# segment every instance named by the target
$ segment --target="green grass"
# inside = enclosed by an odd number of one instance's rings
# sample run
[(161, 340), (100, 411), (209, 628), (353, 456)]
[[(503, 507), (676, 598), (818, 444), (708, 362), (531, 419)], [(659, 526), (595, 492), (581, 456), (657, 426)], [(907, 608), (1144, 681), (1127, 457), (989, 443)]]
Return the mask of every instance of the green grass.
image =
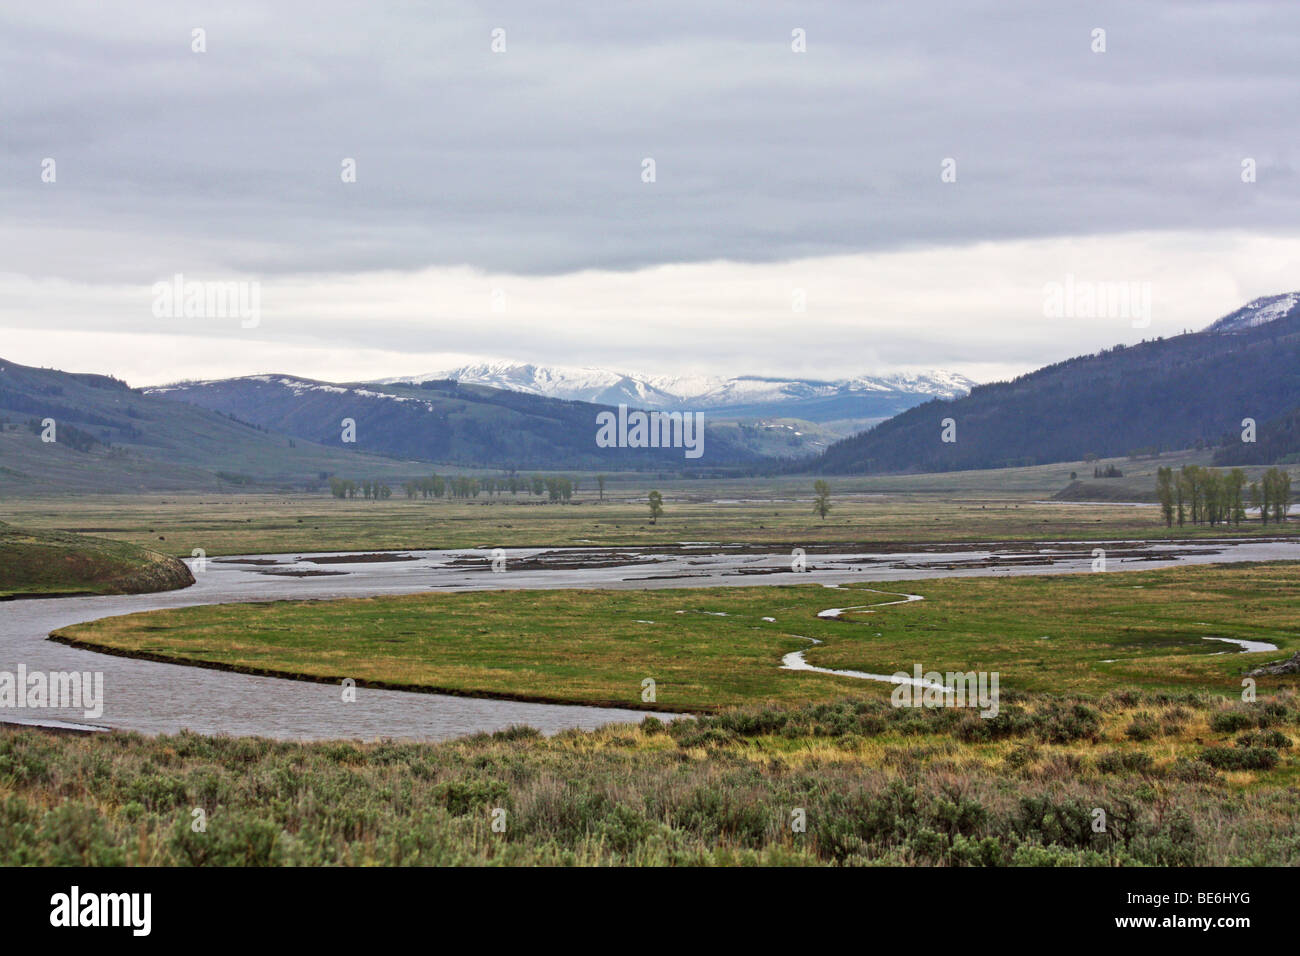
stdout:
[[(1255, 520), (1238, 528), (1165, 528), (1155, 506), (1135, 507), (1118, 504), (1043, 501), (1068, 481), (1068, 470), (1061, 485), (1022, 489), (1010, 473), (969, 473), (965, 476), (918, 476), (890, 480), (894, 490), (876, 492), (876, 479), (832, 479), (832, 511), (825, 522), (813, 516), (811, 479), (788, 479), (610, 484), (604, 503), (598, 500), (594, 480), (585, 479), (574, 505), (550, 505), (525, 495), (453, 501), (396, 498), (386, 501), (336, 500), (324, 495), (264, 495), (88, 496), (68, 499), (10, 498), (0, 503), (0, 518), (34, 529), (101, 535), (186, 557), (197, 547), (211, 555), (347, 550), (656, 545), (688, 541), (757, 544), (784, 549), (839, 544), (887, 545), (1003, 541), (1186, 538), (1300, 533), (1300, 522), (1265, 527)], [(651, 526), (643, 496), (657, 486), (665, 495), (665, 515)], [(963, 486), (963, 477), (993, 483), (1001, 476), (1007, 487), (984, 490)], [(950, 481), (951, 490), (926, 490), (924, 482)]]
[[(1237, 693), (1244, 670), (1285, 655), (1280, 652), (1242, 654), (1205, 636), (1268, 640), (1287, 652), (1300, 646), (1300, 564), (1198, 566), (1141, 572), (991, 579), (940, 579), (882, 584), (886, 590), (922, 594), (926, 600), (856, 613), (841, 621), (817, 618), (820, 609), (891, 601), (892, 595), (861, 589), (829, 590), (818, 585), (646, 591), (517, 591), (423, 594), (340, 600), (193, 607), (114, 617), (59, 630), (55, 638), (117, 653), (267, 674), (494, 697), (639, 707), (643, 679), (655, 680), (657, 709), (705, 712), (765, 700), (792, 703), (845, 695), (887, 697), (890, 685), (845, 677), (778, 669), (783, 654), (811, 646), (795, 634), (823, 640), (806, 657), (817, 666), (888, 674), (900, 671), (998, 671), (1003, 689), (1026, 692), (1099, 693), (1120, 685), (1163, 691)], [(1295, 678), (1260, 678), (1260, 687), (1294, 686)]]
[(125, 542), (54, 532), (35, 532), (14, 528), (0, 523), (0, 599), (19, 596), (77, 595), (136, 593), (181, 587), (194, 581), (182, 562), (153, 551)]
[[(656, 720), (542, 738), (525, 728), (438, 744), (287, 743), (251, 738), (119, 734), (78, 737), (0, 728), (0, 865), (728, 865), (1171, 866), (1300, 864), (1300, 793), (1294, 744), (1300, 730), (1300, 708), (1288, 694), (1242, 706), (1191, 695), (1125, 694), (1086, 700), (1037, 697), (1008, 701), (998, 722), (951, 710), (895, 709), (879, 701), (843, 700), (802, 708), (753, 707), (665, 727)], [(1269, 769), (1217, 770), (1223, 750), (1254, 750), (1268, 736)], [(1128, 730), (1137, 722), (1155, 729), (1139, 741)], [(1106, 813), (1105, 832), (1092, 830), (1097, 808)], [(203, 810), (206, 828), (194, 830), (195, 809)], [(797, 810), (807, 823), (802, 833), (791, 827)], [(1229, 723), (1264, 730), (1222, 730)]]

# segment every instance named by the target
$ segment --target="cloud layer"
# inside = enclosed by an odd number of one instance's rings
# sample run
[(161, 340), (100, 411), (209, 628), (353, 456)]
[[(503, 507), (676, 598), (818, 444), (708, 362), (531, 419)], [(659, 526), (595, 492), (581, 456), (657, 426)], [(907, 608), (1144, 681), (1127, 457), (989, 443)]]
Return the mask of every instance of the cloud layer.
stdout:
[[(459, 352), (673, 371), (682, 362), (716, 372), (876, 371), (900, 365), (1017, 369), (1109, 343), (1026, 325), (1023, 313), (1063, 271), (1092, 272), (1099, 281), (1148, 281), (1163, 290), (1170, 323), (1207, 321), (1245, 296), (1298, 287), (1291, 239), (1300, 223), (1299, 128), (1289, 118), (1300, 95), (1293, 39), (1300, 31), (1300, 7), (1287, 2), (1039, 4), (1034, 2), (654, 4), (457, 4), (227, 3), (217, 7), (146, 1), (124, 5), (52, 2), (1, 14), (0, 249), (0, 314), (10, 359), (39, 352), (38, 328), (125, 370), (144, 337), (166, 342), (177, 372), (267, 369), (275, 358), (322, 377), (358, 350), (400, 358)], [(263, 282), (268, 319), (256, 337), (150, 323), (126, 303), (139, 289), (178, 272), (197, 278), (245, 277)], [(971, 343), (917, 318), (945, 312), (965, 319)], [(480, 306), (492, 287), (508, 289), (508, 311), (484, 322)], [(807, 318), (791, 317), (788, 296), (796, 282), (809, 293)], [(210, 337), (202, 362), (183, 358), (198, 333)], [(43, 159), (56, 160), (57, 182), (41, 182)], [(957, 182), (940, 181), (945, 158), (956, 160)], [(807, 53), (791, 51), (794, 29), (806, 31)], [(357, 182), (341, 182), (344, 160), (356, 160)], [(191, 51), (193, 29), (205, 30), (206, 53)], [(1254, 160), (1257, 182), (1242, 183), (1242, 160)], [(1093, 29), (1106, 29), (1106, 52), (1093, 52)], [(493, 29), (504, 29), (505, 53), (491, 51)], [(655, 159), (655, 182), (642, 182), (643, 159)]]

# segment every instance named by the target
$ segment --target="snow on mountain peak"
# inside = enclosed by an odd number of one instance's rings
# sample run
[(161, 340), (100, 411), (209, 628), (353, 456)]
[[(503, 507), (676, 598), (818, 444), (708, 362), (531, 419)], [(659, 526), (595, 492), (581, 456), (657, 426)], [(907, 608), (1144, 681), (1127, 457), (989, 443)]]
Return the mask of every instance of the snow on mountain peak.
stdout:
[(436, 379), (447, 379), (550, 397), (608, 404), (626, 404), (654, 408), (716, 408), (762, 404), (863, 393), (905, 393), (947, 398), (963, 394), (977, 383), (958, 373), (938, 370), (921, 373), (900, 373), (830, 381), (756, 376), (641, 375), (591, 367), (538, 366), (516, 361), (484, 361), (430, 374), (383, 379), (375, 384), (417, 384)]
[(1243, 331), (1269, 323), (1287, 315), (1300, 303), (1300, 291), (1261, 297), (1248, 302), (1245, 306), (1221, 318), (1208, 327), (1206, 331), (1212, 333), (1229, 333)]

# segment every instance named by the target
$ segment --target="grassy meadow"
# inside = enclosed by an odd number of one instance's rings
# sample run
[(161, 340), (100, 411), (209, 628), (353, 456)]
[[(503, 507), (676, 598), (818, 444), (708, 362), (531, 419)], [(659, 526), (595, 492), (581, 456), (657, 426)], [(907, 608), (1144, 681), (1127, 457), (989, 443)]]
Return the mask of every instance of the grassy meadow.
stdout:
[[(651, 479), (645, 476), (612, 476), (601, 501), (594, 476), (582, 476), (572, 504), (545, 504), (540, 497), (503, 495), (459, 500), (393, 498), (381, 501), (332, 499), (328, 494), (122, 495), (8, 498), (0, 502), (0, 519), (33, 529), (98, 535), (183, 557), (200, 547), (210, 556), (296, 552), (459, 548), (670, 545), (684, 540), (799, 547), (842, 544), (895, 544), (1092, 539), (1145, 539), (1288, 534), (1300, 531), (1300, 522), (1265, 527), (1253, 520), (1238, 528), (1164, 527), (1155, 504), (1129, 504), (1153, 499), (1156, 466), (1206, 462), (1205, 456), (1186, 453), (1141, 461), (1114, 460), (1125, 472), (1124, 478), (1088, 483), (1102, 488), (1105, 501), (1054, 501), (1050, 498), (1070, 485), (1070, 472), (1091, 475), (1092, 464), (1080, 463), (934, 475), (831, 477), (832, 511), (824, 521), (812, 514), (812, 478), (804, 477), (713, 480)], [(666, 513), (651, 525), (645, 495), (654, 488), (664, 493)]]
[[(61, 629), (53, 638), (95, 649), (141, 657), (322, 681), (356, 680), (359, 685), (607, 706), (640, 707), (643, 679), (656, 682), (655, 710), (711, 712), (761, 701), (795, 704), (841, 696), (887, 697), (891, 685), (832, 675), (779, 669), (783, 654), (802, 649), (813, 666), (890, 674), (920, 665), (927, 671), (998, 671), (1004, 690), (1098, 695), (1118, 686), (1166, 692), (1239, 693), (1242, 672), (1300, 649), (1300, 565), (1279, 563), (1017, 578), (931, 579), (882, 585), (890, 594), (855, 586), (833, 590), (818, 585), (638, 591), (596, 590), (445, 592), (338, 600), (197, 606), (114, 617)], [(842, 620), (818, 618), (821, 609), (896, 601), (895, 591), (920, 594), (925, 600), (850, 613)], [(1280, 651), (1247, 654), (1207, 636), (1270, 641)], [(1264, 677), (1263, 688), (1287, 686), (1287, 677)]]

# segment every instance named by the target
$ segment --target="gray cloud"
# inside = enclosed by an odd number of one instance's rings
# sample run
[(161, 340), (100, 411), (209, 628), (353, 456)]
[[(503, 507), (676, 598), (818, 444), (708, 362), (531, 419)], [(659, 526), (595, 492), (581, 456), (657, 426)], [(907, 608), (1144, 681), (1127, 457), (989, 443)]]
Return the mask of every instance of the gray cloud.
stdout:
[[(0, 192), (9, 223), (28, 237), (7, 251), (8, 268), (26, 274), (142, 282), (190, 262), (251, 272), (354, 271), (460, 263), (519, 274), (724, 258), (756, 262), (923, 244), (1130, 230), (1288, 227), (1298, 221), (1295, 105), (1300, 99), (1293, 39), (1300, 31), (1300, 7), (1286, 2), (1052, 5), (1000, 3), (699, 5), (672, 1), (640, 9), (604, 4), (446, 4), (230, 3), (215, 9), (169, 3), (53, 3), (5, 13), (0, 37), (5, 131)], [(1257, 158), (1260, 182), (1245, 188), (1237, 175), (1242, 157)], [(58, 185), (39, 183), (39, 160), (49, 155), (58, 161)], [(950, 155), (958, 162), (958, 183), (940, 184), (939, 163)], [(359, 182), (339, 182), (342, 158), (357, 158)], [(190, 52), (190, 28), (206, 28), (208, 53)], [(640, 160), (655, 157), (659, 181), (640, 183)], [(507, 53), (491, 54), (489, 32), (506, 28)], [(1107, 29), (1107, 53), (1090, 52), (1090, 30)], [(807, 30), (808, 53), (791, 53), (790, 30)], [(68, 230), (81, 232), (82, 244), (66, 248)]]

